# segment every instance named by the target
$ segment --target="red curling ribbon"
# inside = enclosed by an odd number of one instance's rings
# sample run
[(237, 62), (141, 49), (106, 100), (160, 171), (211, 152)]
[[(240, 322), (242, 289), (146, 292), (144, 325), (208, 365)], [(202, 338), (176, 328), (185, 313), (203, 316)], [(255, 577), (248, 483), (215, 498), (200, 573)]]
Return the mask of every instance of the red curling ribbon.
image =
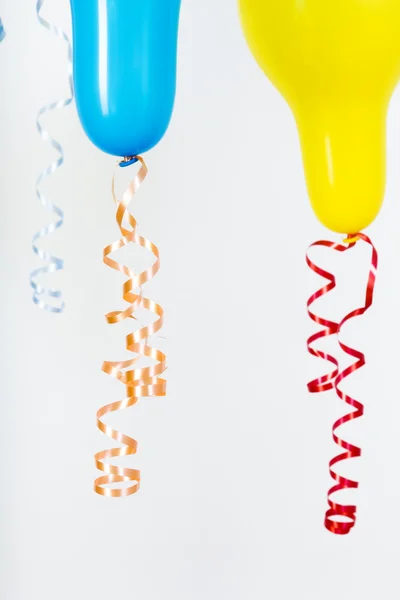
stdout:
[(307, 254), (306, 258), (308, 266), (316, 273), (329, 282), (310, 297), (307, 303), (308, 315), (316, 323), (324, 328), (311, 336), (307, 342), (308, 351), (314, 356), (325, 360), (334, 365), (334, 370), (310, 382), (308, 388), (310, 392), (317, 393), (335, 389), (339, 398), (355, 409), (335, 422), (332, 429), (333, 438), (336, 444), (345, 450), (330, 461), (329, 468), (331, 476), (336, 483), (330, 489), (328, 493), (328, 500), (329, 508), (326, 513), (325, 520), (325, 527), (334, 534), (345, 535), (349, 533), (356, 523), (356, 506), (335, 503), (331, 498), (334, 493), (348, 489), (358, 489), (358, 482), (345, 478), (334, 471), (333, 467), (342, 461), (361, 456), (361, 448), (343, 440), (337, 435), (337, 431), (340, 426), (364, 415), (364, 407), (362, 403), (343, 392), (339, 386), (344, 379), (365, 365), (365, 358), (364, 354), (346, 345), (338, 338), (338, 342), (342, 350), (357, 361), (340, 372), (338, 360), (333, 356), (314, 348), (313, 344), (321, 338), (335, 334), (339, 336), (345, 323), (357, 316), (361, 316), (372, 306), (378, 259), (377, 251), (367, 235), (360, 233), (349, 236), (342, 244), (325, 241), (318, 241), (309, 247), (324, 246), (343, 253), (356, 245), (357, 241), (362, 240), (371, 246), (372, 251), (371, 266), (368, 279), (365, 303), (363, 307), (353, 310), (338, 323), (319, 317), (310, 310), (311, 305), (317, 300), (334, 289), (336, 285), (336, 280), (334, 276), (313, 263)]

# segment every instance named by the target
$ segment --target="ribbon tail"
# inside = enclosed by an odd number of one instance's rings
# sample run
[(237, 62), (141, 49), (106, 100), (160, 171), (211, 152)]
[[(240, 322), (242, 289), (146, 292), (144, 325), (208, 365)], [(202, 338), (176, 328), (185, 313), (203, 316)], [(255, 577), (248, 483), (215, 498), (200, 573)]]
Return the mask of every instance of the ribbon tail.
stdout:
[(39, 176), (36, 182), (36, 196), (42, 206), (56, 216), (56, 220), (44, 227), (34, 234), (32, 241), (32, 250), (44, 264), (33, 271), (30, 276), (30, 284), (33, 290), (33, 302), (46, 312), (61, 313), (65, 307), (61, 290), (43, 286), (38, 280), (44, 275), (59, 271), (64, 268), (64, 262), (61, 258), (54, 256), (49, 252), (40, 248), (38, 244), (39, 240), (53, 233), (63, 225), (64, 219), (64, 212), (41, 193), (41, 184), (57, 170), (61, 167), (64, 161), (64, 152), (61, 144), (51, 137), (41, 124), (42, 117), (52, 111), (69, 106), (73, 100), (72, 63), (72, 48), (68, 37), (64, 31), (42, 18), (41, 11), (44, 0), (38, 0), (36, 7), (37, 18), (41, 25), (67, 44), (68, 54), (68, 65), (69, 75), (68, 80), (70, 93), (68, 98), (45, 105), (39, 110), (36, 123), (37, 129), (43, 141), (49, 142), (52, 148), (57, 152), (58, 156)]
[(331, 498), (334, 493), (349, 489), (355, 489), (359, 488), (359, 483), (338, 474), (333, 468), (339, 463), (348, 459), (360, 457), (362, 453), (361, 448), (344, 440), (337, 435), (338, 428), (348, 422), (363, 416), (364, 412), (364, 407), (362, 403), (345, 393), (340, 386), (344, 379), (364, 366), (366, 361), (363, 353), (347, 345), (342, 341), (340, 336), (343, 326), (353, 318), (364, 315), (372, 305), (378, 262), (378, 254), (370, 239), (364, 234), (358, 233), (357, 237), (371, 246), (372, 251), (371, 264), (366, 291), (365, 304), (360, 308), (353, 310), (343, 318), (339, 325), (338, 332), (338, 341), (341, 348), (345, 353), (355, 359), (354, 363), (339, 373), (335, 381), (335, 390), (339, 398), (355, 410), (335, 422), (332, 429), (333, 440), (344, 451), (332, 459), (329, 464), (330, 473), (336, 484), (328, 491), (328, 501), (329, 507), (325, 519), (325, 526), (330, 532), (340, 535), (345, 535), (349, 533), (356, 523), (357, 506), (353, 505), (345, 505), (334, 502)]
[[(150, 345), (148, 340), (159, 332), (163, 323), (163, 310), (161, 306), (143, 295), (143, 286), (155, 276), (161, 266), (158, 248), (151, 242), (137, 233), (137, 222), (127, 208), (147, 175), (147, 168), (142, 157), (129, 157), (130, 164), (140, 162), (139, 171), (124, 193), (121, 202), (117, 198), (115, 192), (115, 177), (112, 181), (112, 194), (117, 207), (116, 219), (121, 235), (120, 239), (104, 248), (104, 263), (111, 268), (123, 274), (126, 278), (123, 288), (123, 299), (129, 304), (125, 309), (111, 312), (106, 315), (107, 323), (114, 324), (130, 319), (134, 320), (137, 329), (126, 336), (126, 349), (135, 355), (132, 359), (118, 362), (105, 361), (101, 369), (124, 384), (126, 391), (126, 399), (103, 406), (97, 413), (97, 426), (100, 431), (121, 445), (118, 447), (102, 451), (95, 455), (95, 462), (97, 469), (105, 473), (94, 481), (94, 491), (102, 496), (115, 497), (129, 496), (137, 492), (140, 486), (140, 471), (111, 464), (105, 460), (136, 454), (138, 444), (136, 440), (106, 425), (102, 419), (106, 414), (124, 409), (134, 405), (141, 397), (166, 396), (166, 381), (161, 377), (166, 370), (166, 357), (164, 353)], [(110, 257), (112, 253), (132, 243), (136, 244), (150, 252), (155, 259), (151, 267), (139, 273), (134, 272), (130, 267), (120, 264)], [(143, 326), (138, 319), (136, 313), (139, 308), (147, 312), (153, 319), (149, 325)], [(150, 363), (150, 366), (137, 366), (138, 361)]]
[[(320, 317), (311, 311), (311, 305), (317, 300), (335, 288), (336, 282), (334, 275), (322, 269), (312, 262), (307, 253), (306, 261), (311, 270), (326, 279), (328, 283), (309, 298), (307, 305), (309, 317), (316, 323), (323, 326), (322, 330), (312, 335), (307, 341), (308, 351), (314, 356), (325, 360), (334, 365), (334, 370), (310, 382), (308, 388), (310, 392), (318, 393), (334, 389), (339, 398), (352, 407), (354, 411), (339, 419), (334, 423), (332, 431), (334, 440), (344, 451), (330, 461), (329, 466), (331, 476), (336, 483), (328, 492), (328, 500), (329, 508), (326, 514), (325, 521), (326, 528), (333, 533), (341, 535), (349, 533), (356, 521), (356, 506), (339, 504), (332, 501), (331, 496), (337, 492), (345, 490), (358, 488), (358, 482), (342, 477), (333, 470), (334, 466), (344, 460), (361, 456), (361, 449), (338, 437), (337, 430), (340, 426), (363, 415), (364, 409), (362, 403), (347, 395), (339, 387), (342, 381), (352, 373), (364, 366), (365, 362), (364, 354), (348, 346), (341, 341), (340, 334), (343, 327), (350, 319), (364, 314), (372, 304), (378, 259), (376, 250), (371, 241), (366, 235), (360, 233), (344, 241), (343, 245), (327, 241), (318, 241), (309, 247), (321, 246), (329, 248), (339, 252), (344, 252), (355, 246), (358, 240), (363, 240), (372, 247), (372, 255), (371, 268), (368, 281), (365, 306), (349, 313), (338, 323)], [(340, 372), (338, 360), (331, 355), (314, 348), (314, 342), (323, 338), (334, 334), (338, 336), (338, 342), (342, 350), (357, 361)]]

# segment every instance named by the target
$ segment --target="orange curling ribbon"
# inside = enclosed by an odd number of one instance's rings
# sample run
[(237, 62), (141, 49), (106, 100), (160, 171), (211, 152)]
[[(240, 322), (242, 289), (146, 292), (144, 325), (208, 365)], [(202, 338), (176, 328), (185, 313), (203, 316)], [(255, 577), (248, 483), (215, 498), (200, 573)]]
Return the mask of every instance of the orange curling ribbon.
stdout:
[[(138, 155), (137, 160), (140, 164), (139, 171), (124, 193), (121, 201), (117, 200), (115, 189), (115, 175), (112, 181), (112, 194), (117, 207), (116, 220), (122, 236), (119, 240), (103, 249), (104, 263), (113, 269), (120, 272), (128, 278), (123, 285), (123, 298), (129, 305), (125, 310), (109, 312), (106, 316), (107, 322), (111, 324), (119, 323), (127, 319), (133, 319), (138, 323), (135, 314), (138, 308), (146, 309), (157, 318), (149, 325), (143, 326), (126, 336), (126, 349), (136, 355), (133, 359), (119, 362), (104, 362), (102, 368), (104, 372), (125, 384), (127, 397), (123, 400), (114, 402), (103, 407), (97, 412), (97, 428), (122, 446), (98, 452), (95, 456), (95, 462), (98, 469), (106, 474), (97, 478), (94, 483), (94, 491), (103, 496), (114, 497), (129, 496), (137, 492), (140, 486), (140, 472), (135, 469), (117, 466), (104, 461), (108, 459), (136, 454), (138, 444), (137, 441), (105, 424), (101, 419), (107, 414), (133, 406), (141, 397), (166, 396), (166, 380), (160, 377), (166, 371), (166, 357), (164, 353), (148, 344), (148, 339), (161, 329), (163, 322), (163, 310), (160, 305), (143, 296), (142, 286), (152, 279), (158, 271), (160, 266), (159, 251), (155, 245), (137, 233), (137, 221), (128, 211), (129, 205), (147, 175), (147, 168), (143, 159)], [(121, 264), (110, 258), (110, 254), (130, 243), (135, 243), (148, 250), (154, 255), (155, 261), (151, 267), (140, 273), (136, 273), (130, 268)], [(153, 365), (145, 367), (134, 367), (141, 358), (150, 359)], [(127, 487), (104, 487), (112, 484), (128, 483)], [(129, 228), (123, 225), (124, 220)]]
[(328, 501), (329, 507), (325, 519), (325, 527), (334, 534), (344, 535), (349, 533), (356, 523), (356, 506), (339, 504), (330, 499), (334, 493), (348, 489), (355, 489), (359, 487), (358, 482), (345, 478), (334, 471), (333, 467), (341, 461), (362, 456), (360, 448), (343, 440), (337, 435), (337, 431), (340, 426), (364, 415), (364, 407), (362, 403), (343, 392), (339, 386), (344, 379), (365, 365), (365, 358), (364, 354), (348, 346), (338, 339), (341, 349), (357, 361), (339, 373), (338, 360), (328, 354), (314, 348), (313, 343), (322, 338), (335, 334), (339, 335), (344, 325), (352, 318), (363, 315), (372, 306), (378, 259), (377, 252), (371, 241), (366, 235), (360, 233), (347, 237), (344, 243), (349, 245), (338, 244), (327, 241), (319, 241), (309, 247), (324, 246), (343, 253), (354, 246), (360, 239), (371, 245), (372, 251), (371, 266), (368, 279), (365, 303), (363, 307), (354, 310), (347, 315), (338, 323), (324, 319), (311, 312), (310, 307), (318, 299), (336, 287), (336, 281), (334, 276), (313, 263), (307, 255), (306, 259), (309, 267), (315, 272), (330, 282), (310, 297), (307, 304), (309, 316), (316, 323), (323, 326), (322, 330), (312, 335), (307, 342), (309, 352), (316, 357), (322, 358), (334, 365), (334, 370), (323, 376), (310, 382), (308, 388), (310, 392), (318, 393), (334, 389), (341, 400), (355, 409), (335, 422), (332, 429), (333, 438), (336, 444), (345, 450), (330, 461), (329, 466), (331, 476), (336, 483), (328, 492)]

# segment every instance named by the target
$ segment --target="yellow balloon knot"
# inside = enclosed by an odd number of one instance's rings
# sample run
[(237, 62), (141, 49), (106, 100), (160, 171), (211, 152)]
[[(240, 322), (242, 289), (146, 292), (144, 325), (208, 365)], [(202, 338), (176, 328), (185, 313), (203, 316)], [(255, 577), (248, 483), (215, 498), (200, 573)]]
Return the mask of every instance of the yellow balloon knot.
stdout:
[(359, 235), (349, 235), (345, 240), (344, 238), (343, 243), (349, 244), (353, 244), (357, 243), (360, 239)]

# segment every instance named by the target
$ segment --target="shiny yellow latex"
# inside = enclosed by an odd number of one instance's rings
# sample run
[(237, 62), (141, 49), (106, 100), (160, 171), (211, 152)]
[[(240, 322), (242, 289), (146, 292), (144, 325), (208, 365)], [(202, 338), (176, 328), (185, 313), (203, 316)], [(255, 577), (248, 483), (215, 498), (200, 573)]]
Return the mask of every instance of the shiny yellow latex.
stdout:
[(400, 0), (239, 0), (241, 19), (246, 38), (256, 59), (266, 74), (284, 96), (293, 110), (300, 134), (307, 184), (312, 206), (319, 220), (331, 230), (341, 233), (357, 232), (368, 226), (376, 217), (383, 202), (386, 174), (386, 119), (389, 101), (400, 76)]

